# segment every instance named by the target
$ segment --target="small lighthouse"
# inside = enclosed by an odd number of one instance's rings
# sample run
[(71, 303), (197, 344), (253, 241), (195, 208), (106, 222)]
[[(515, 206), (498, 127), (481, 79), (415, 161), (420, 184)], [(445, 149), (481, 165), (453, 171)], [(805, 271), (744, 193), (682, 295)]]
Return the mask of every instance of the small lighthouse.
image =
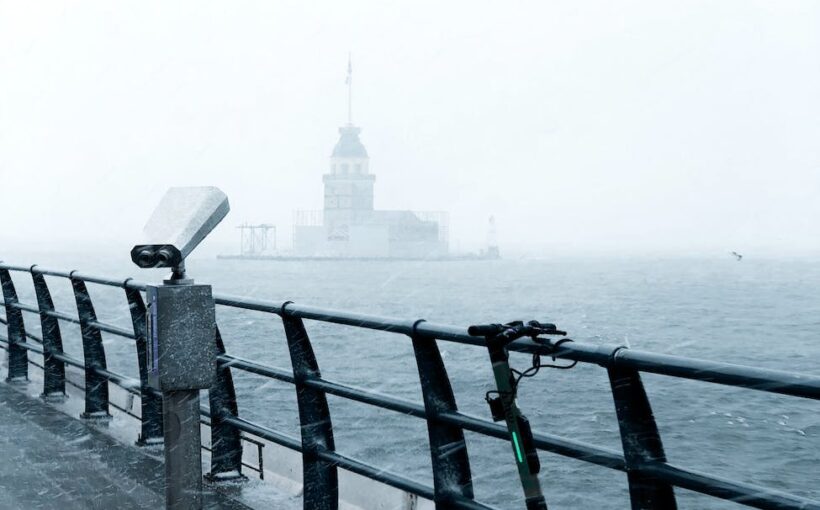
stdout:
[(394, 258), (417, 259), (446, 257), (448, 252), (447, 214), (440, 212), (415, 212), (407, 210), (374, 210), (374, 189), (375, 177), (370, 171), (370, 157), (360, 138), (361, 129), (352, 122), (352, 64), (349, 57), (346, 81), (348, 96), (347, 123), (339, 129), (339, 137), (331, 153), (328, 172), (322, 175), (324, 192), (323, 209), (319, 211), (296, 211), (293, 241), (294, 253), (303, 257), (330, 258)]
[(373, 201), (375, 176), (369, 173), (369, 156), (359, 136), (362, 129), (352, 124), (352, 64), (349, 58), (346, 83), (348, 88), (348, 123), (339, 129), (340, 136), (331, 154), (329, 172), (323, 176), (324, 190), (324, 218), (326, 226), (330, 229), (329, 236), (336, 240), (348, 239), (347, 225), (367, 220), (374, 207)]
[(500, 258), (500, 252), (498, 244), (496, 223), (494, 216), (490, 216), (488, 221), (487, 244), (485, 255), (486, 258), (491, 259), (496, 259)]

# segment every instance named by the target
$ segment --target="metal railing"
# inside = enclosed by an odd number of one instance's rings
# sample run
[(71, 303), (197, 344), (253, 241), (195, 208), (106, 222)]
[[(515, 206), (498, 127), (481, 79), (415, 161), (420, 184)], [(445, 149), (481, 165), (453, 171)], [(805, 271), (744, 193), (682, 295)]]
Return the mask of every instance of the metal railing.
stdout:
[[(432, 501), (437, 508), (480, 509), (493, 508), (475, 500), (464, 431), (509, 441), (510, 437), (505, 426), (459, 412), (438, 345), (440, 341), (484, 347), (484, 340), (467, 335), (466, 328), (338, 311), (310, 306), (215, 294), (216, 305), (276, 314), (283, 323), (293, 370), (270, 367), (226, 353), (217, 327), (216, 341), (219, 352), (217, 382), (209, 392), (209, 409), (202, 408), (211, 425), (211, 478), (242, 472), (242, 434), (260, 438), (302, 453), (305, 508), (315, 510), (338, 508), (338, 467)], [(130, 279), (118, 279), (0, 263), (0, 273), (6, 317), (7, 336), (0, 335), (0, 341), (8, 352), (8, 380), (27, 379), (29, 363), (43, 367), (45, 398), (65, 394), (65, 365), (75, 367), (85, 372), (85, 418), (109, 417), (108, 382), (142, 398), (140, 443), (162, 441), (161, 396), (146, 381), (144, 284)], [(536, 432), (533, 439), (538, 449), (626, 473), (633, 509), (676, 509), (675, 486), (761, 509), (820, 509), (820, 502), (769, 488), (731, 480), (669, 464), (666, 459), (661, 439), (640, 375), (645, 372), (815, 400), (820, 399), (820, 377), (633, 350), (622, 346), (602, 346), (569, 341), (554, 349), (525, 338), (509, 344), (509, 350), (599, 365), (608, 373), (623, 449), (623, 453), (553, 434)], [(423, 404), (323, 379), (303, 320), (311, 320), (408, 336), (413, 348), (422, 390)], [(433, 487), (336, 452), (327, 394), (423, 419), (427, 424), (433, 475)], [(239, 416), (231, 370), (240, 370), (295, 385), (302, 437), (293, 437)], [(123, 289), (134, 326), (128, 330), (98, 320), (85, 283)], [(139, 369), (138, 381), (108, 370), (101, 336), (103, 332), (136, 341)], [(70, 279), (78, 311), (77, 317), (54, 309), (45, 275)], [(59, 322), (77, 323), (81, 328), (83, 360), (71, 357), (63, 351)], [(37, 305), (20, 302), (15, 289), (11, 272), (27, 273), (32, 276)], [(42, 338), (26, 332), (22, 312), (40, 315)], [(27, 359), (29, 350), (44, 357), (42, 366)]]

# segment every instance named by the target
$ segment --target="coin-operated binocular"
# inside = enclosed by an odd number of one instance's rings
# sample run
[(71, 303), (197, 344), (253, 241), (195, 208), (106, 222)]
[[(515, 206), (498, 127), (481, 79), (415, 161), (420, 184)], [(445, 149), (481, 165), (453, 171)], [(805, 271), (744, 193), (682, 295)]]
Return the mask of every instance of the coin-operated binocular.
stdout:
[(215, 310), (211, 287), (207, 285), (198, 285), (185, 276), (185, 259), (193, 250), (228, 213), (229, 205), (226, 195), (216, 187), (175, 187), (168, 190), (143, 230), (147, 240), (130, 251), (133, 262), (143, 268), (171, 268), (171, 276), (160, 285), (146, 287), (147, 313), (147, 350), (148, 384), (163, 394), (163, 429), (164, 435), (166, 508), (175, 510), (202, 509), (202, 482), (199, 390), (210, 388), (216, 378)]

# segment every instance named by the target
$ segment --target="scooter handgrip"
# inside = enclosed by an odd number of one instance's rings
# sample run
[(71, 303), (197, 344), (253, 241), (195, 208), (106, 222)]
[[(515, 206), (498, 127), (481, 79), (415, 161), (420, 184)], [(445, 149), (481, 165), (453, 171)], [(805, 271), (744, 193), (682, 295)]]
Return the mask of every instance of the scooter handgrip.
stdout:
[(499, 333), (503, 328), (503, 326), (496, 324), (490, 324), (488, 325), (473, 325), (468, 328), (468, 334), (472, 336), (484, 336), (495, 335)]

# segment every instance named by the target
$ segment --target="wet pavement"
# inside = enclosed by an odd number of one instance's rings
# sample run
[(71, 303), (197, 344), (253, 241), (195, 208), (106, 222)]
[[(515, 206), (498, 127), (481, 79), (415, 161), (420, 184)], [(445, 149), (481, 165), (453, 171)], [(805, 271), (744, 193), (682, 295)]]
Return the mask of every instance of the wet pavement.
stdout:
[[(147, 455), (137, 447), (120, 443), (111, 437), (79, 420), (67, 415), (39, 400), (29, 397), (0, 381), (0, 510), (13, 509), (153, 509), (164, 508), (163, 484), (163, 463), (155, 456)], [(205, 508), (244, 509), (248, 508), (206, 487)]]

